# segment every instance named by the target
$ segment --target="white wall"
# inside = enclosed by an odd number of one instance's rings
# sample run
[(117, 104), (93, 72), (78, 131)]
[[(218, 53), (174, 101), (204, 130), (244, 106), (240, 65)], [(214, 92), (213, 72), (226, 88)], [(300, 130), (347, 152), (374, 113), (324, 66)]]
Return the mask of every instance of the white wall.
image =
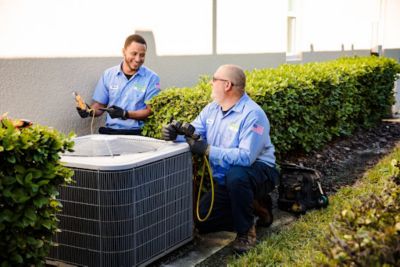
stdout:
[[(88, 0), (0, 0), (0, 58), (43, 57), (97, 57), (120, 56), (122, 44), (126, 36), (138, 30), (151, 30), (154, 34), (157, 55), (208, 55), (212, 53), (213, 9), (213, 1), (216, 1), (217, 10), (216, 31), (216, 50), (218, 54), (247, 53), (270, 53), (286, 51), (288, 1), (276, 0), (148, 0), (118, 0), (110, 1)], [(295, 4), (298, 17), (298, 45), (302, 51), (309, 51), (312, 43), (316, 51), (341, 51), (343, 43), (345, 50), (356, 49), (369, 49), (374, 45), (382, 45), (388, 48), (400, 48), (400, 34), (396, 34), (400, 26), (400, 0), (292, 0)]]
[(382, 29), (383, 35), (383, 48), (400, 48), (400, 0), (382, 0), (386, 5), (382, 8), (384, 8), (385, 16), (383, 19), (383, 25)]
[(264, 0), (217, 0), (217, 53), (223, 54), (226, 53), (251, 53), (282, 52), (286, 52), (286, 10), (287, 8), (286, 1)]
[[(71, 91), (79, 91), (89, 103), (94, 87), (103, 70), (121, 62), (121, 49), (126, 36), (136, 31), (147, 30), (152, 32), (142, 32), (149, 43), (146, 65), (154, 70), (161, 76), (161, 88), (191, 86), (196, 83), (200, 75), (213, 73), (220, 64), (235, 63), (247, 69), (274, 67), (286, 62), (288, 0), (136, 0), (0, 0), (0, 114), (7, 111), (13, 117), (25, 118), (54, 127), (64, 132), (74, 131), (80, 135), (90, 133), (90, 120), (81, 120), (75, 111)], [(368, 55), (372, 45), (382, 45), (386, 55), (396, 58), (400, 58), (400, 15), (400, 0), (293, 0), (297, 5), (298, 31), (297, 46), (303, 50), (302, 56), (296, 63), (327, 60), (346, 55)], [(103, 117), (96, 120), (95, 129), (103, 123)], [(310, 43), (314, 45), (315, 52), (310, 53)], [(345, 51), (340, 51), (343, 43)]]
[(157, 51), (159, 55), (188, 54), (211, 54), (211, 17), (212, 11), (211, 0), (170, 0), (166, 1), (156, 0), (115, 0), (111, 1), (87, 0), (0, 0), (0, 57), (81, 57), (120, 56), (123, 43), (126, 37), (138, 30), (150, 30), (154, 33), (157, 45)]
[(377, 0), (336, 0), (332, 1), (324, 0), (304, 0), (301, 7), (302, 11), (301, 17), (302, 21), (302, 37), (301, 46), (303, 51), (310, 51), (310, 44), (314, 44), (314, 51), (330, 51), (341, 50), (343, 44), (345, 50), (350, 50), (352, 45), (356, 49), (371, 49), (372, 27), (372, 22), (378, 18), (375, 10)]

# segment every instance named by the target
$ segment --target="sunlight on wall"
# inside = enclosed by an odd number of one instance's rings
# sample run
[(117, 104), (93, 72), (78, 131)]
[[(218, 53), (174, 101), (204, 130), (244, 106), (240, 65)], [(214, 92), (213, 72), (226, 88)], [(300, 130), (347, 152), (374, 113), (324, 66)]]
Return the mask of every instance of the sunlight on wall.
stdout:
[[(94, 0), (0, 0), (0, 58), (27, 57), (97, 57), (120, 56), (125, 37), (139, 29), (153, 31), (158, 55), (202, 55), (211, 54), (213, 50), (213, 1), (216, 1), (217, 8), (216, 35), (216, 50), (217, 54), (286, 52), (287, 46), (288, 0), (131, 0), (98, 1)], [(356, 49), (367, 49), (379, 45), (390, 48), (400, 48), (400, 36), (398, 32), (400, 25), (400, 0), (290, 0), (297, 3), (296, 20), (296, 46), (302, 51), (309, 51), (312, 43), (315, 51), (340, 51), (343, 45), (345, 50)]]
[(158, 54), (206, 54), (212, 52), (212, 41), (211, 0), (170, 0), (166, 1), (152, 0), (141, 1), (137, 0), (116, 0), (112, 1), (80, 0), (57, 1), (51, 0), (0, 0), (0, 57), (32, 57), (119, 56), (126, 36), (138, 30), (152, 30), (155, 36)]
[(286, 1), (264, 0), (217, 0), (218, 17), (217, 22), (217, 53), (244, 53), (277, 52), (285, 52), (286, 46)]
[(319, 1), (311, 0), (304, 0), (302, 7), (302, 41), (301, 46), (303, 51), (310, 51), (310, 44), (314, 44), (314, 51), (325, 51), (340, 50), (343, 43), (345, 50), (350, 50), (353, 43), (355, 49), (368, 49), (371, 47), (372, 29), (372, 21), (376, 20), (377, 12), (375, 11), (376, 5), (376, 0), (337, 0), (333, 1), (323, 0)]
[(385, 14), (384, 27), (383, 32), (384, 44), (386, 48), (399, 48), (400, 46), (400, 1), (398, 0), (387, 0), (388, 4), (385, 10)]

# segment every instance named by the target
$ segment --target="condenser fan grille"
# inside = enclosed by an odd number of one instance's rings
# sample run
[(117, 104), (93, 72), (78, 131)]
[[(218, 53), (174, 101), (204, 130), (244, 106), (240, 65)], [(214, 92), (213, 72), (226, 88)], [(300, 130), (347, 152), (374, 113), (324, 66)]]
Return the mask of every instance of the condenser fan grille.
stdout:
[(74, 141), (75, 143), (73, 152), (66, 152), (65, 155), (68, 156), (91, 157), (99, 157), (116, 156), (148, 152), (152, 151), (156, 151), (160, 145), (155, 142), (150, 142), (142, 140), (137, 140), (129, 138), (120, 137), (112, 136), (101, 135), (97, 136), (90, 136), (86, 138), (76, 138)]

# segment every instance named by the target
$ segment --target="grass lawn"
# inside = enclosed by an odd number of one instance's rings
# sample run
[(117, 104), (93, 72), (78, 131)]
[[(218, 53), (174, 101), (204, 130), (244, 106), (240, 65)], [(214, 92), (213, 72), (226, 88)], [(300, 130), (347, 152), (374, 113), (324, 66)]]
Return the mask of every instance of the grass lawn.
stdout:
[[(330, 224), (336, 221), (339, 215), (360, 203), (360, 198), (372, 195), (378, 196), (383, 195), (383, 191), (390, 178), (398, 174), (398, 168), (394, 166), (396, 162), (400, 162), (400, 144), (398, 144), (391, 154), (382, 159), (380, 162), (368, 171), (354, 185), (341, 188), (336, 194), (329, 197), (330, 205), (325, 209), (310, 211), (288, 226), (262, 240), (258, 246), (246, 254), (238, 258), (229, 260), (228, 266), (313, 266), (325, 264), (335, 266), (322, 252), (322, 247), (329, 248), (333, 245), (328, 241), (330, 233)], [(397, 231), (397, 244), (398, 244), (400, 229), (397, 229), (400, 224), (398, 221), (395, 228)], [(394, 217), (400, 217), (398, 213)]]

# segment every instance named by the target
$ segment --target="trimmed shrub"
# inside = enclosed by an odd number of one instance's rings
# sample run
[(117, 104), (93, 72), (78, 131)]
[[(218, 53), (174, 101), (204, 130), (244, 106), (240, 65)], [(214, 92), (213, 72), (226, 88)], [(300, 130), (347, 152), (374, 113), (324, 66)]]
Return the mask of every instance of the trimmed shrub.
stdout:
[[(368, 127), (373, 125), (380, 119), (388, 114), (390, 108), (394, 101), (393, 92), (393, 87), (396, 76), (400, 71), (400, 65), (393, 59), (373, 57), (354, 57), (319, 63), (312, 63), (301, 65), (283, 65), (275, 69), (260, 69), (246, 72), (247, 78), (246, 90), (250, 97), (260, 105), (267, 114), (271, 124), (271, 137), (277, 151), (278, 158), (286, 153), (296, 149), (307, 151), (320, 147), (336, 136), (349, 135), (358, 127)], [(142, 134), (160, 139), (162, 125), (168, 123), (172, 117), (178, 120), (189, 122), (193, 120), (207, 103), (211, 102), (210, 94), (211, 88), (208, 77), (202, 77), (198, 84), (192, 88), (173, 88), (165, 90), (150, 101), (153, 112), (146, 123)]]
[(1, 267), (10, 266), (42, 266), (44, 259), (47, 255), (52, 244), (52, 236), (57, 230), (57, 223), (56, 212), (60, 211), (61, 203), (56, 199), (58, 186), (66, 182), (71, 182), (73, 171), (60, 164), (60, 152), (72, 149), (73, 143), (70, 139), (72, 135), (66, 137), (53, 129), (38, 125), (20, 129), (16, 128), (11, 120), (5, 118), (0, 121), (0, 257)]

